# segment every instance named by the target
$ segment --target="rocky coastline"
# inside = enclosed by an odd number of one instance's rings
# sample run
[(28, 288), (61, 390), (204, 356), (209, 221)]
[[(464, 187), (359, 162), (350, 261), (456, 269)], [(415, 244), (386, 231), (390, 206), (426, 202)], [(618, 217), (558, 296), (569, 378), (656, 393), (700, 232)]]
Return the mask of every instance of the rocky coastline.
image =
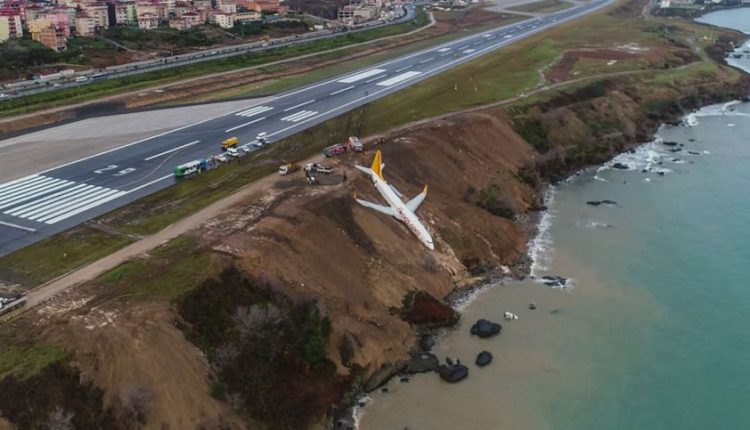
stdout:
[[(355, 410), (365, 405), (361, 400), (370, 392), (383, 387), (391, 378), (398, 377), (404, 382), (408, 382), (409, 376), (416, 373), (435, 372), (437, 377), (446, 372), (446, 365), (441, 365), (439, 358), (430, 352), (441, 332), (449, 329), (461, 318), (458, 309), (484, 289), (511, 280), (521, 280), (530, 276), (533, 259), (525, 252), (508, 264), (489, 267), (474, 267), (470, 272), (471, 277), (457, 283), (451, 292), (443, 298), (442, 304), (456, 312), (452, 319), (433, 325), (415, 325), (415, 329), (419, 334), (408, 359), (385, 364), (376, 371), (349, 401), (335, 408), (328, 426), (333, 429), (355, 429)], [(646, 117), (647, 121), (639, 124), (633, 137), (623, 146), (601, 158), (580, 164), (575, 163), (562, 166), (553, 159), (535, 165), (536, 173), (541, 180), (536, 183), (538, 192), (578, 173), (583, 169), (601, 166), (619, 154), (632, 151), (637, 147), (650, 141), (663, 124), (679, 124), (687, 114), (709, 105), (737, 100), (750, 100), (750, 78), (743, 75), (735, 85), (720, 85), (712, 90), (703, 92), (700, 96), (676, 96), (662, 105), (658, 112), (649, 112)], [(514, 220), (532, 239), (537, 233), (539, 219), (546, 207), (540, 204), (526, 212), (516, 214)], [(727, 54), (734, 49), (732, 44), (721, 41), (708, 53), (721, 52), (723, 64)], [(567, 281), (564, 277), (550, 276), (539, 281), (551, 287), (565, 287)], [(590, 205), (617, 205), (614, 201), (606, 200), (586, 202)], [(612, 168), (629, 168), (616, 165)], [(555, 171), (549, 172), (550, 166)]]

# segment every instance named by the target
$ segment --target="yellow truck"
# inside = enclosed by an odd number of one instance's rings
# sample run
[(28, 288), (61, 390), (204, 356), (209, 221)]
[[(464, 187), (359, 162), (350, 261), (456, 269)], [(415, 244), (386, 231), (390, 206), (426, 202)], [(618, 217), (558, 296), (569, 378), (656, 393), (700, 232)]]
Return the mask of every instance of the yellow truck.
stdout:
[(233, 148), (237, 146), (240, 140), (236, 137), (230, 137), (222, 142), (222, 150), (226, 151), (230, 148)]

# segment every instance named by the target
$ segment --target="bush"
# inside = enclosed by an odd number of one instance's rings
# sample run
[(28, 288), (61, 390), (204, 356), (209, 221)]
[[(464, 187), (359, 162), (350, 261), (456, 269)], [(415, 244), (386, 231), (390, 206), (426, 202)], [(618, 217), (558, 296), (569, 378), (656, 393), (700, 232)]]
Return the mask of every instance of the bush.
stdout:
[(481, 207), (494, 215), (509, 219), (512, 219), (515, 215), (515, 211), (511, 203), (506, 200), (501, 194), (500, 186), (496, 184), (493, 184), (488, 187), (480, 191), (477, 205)]
[(350, 379), (336, 378), (334, 365), (327, 359), (326, 350), (330, 328), (330, 320), (321, 314), (314, 300), (294, 305), (279, 293), (281, 281), (264, 282), (246, 277), (235, 268), (228, 268), (218, 278), (207, 281), (181, 298), (177, 304), (180, 314), (190, 325), (186, 335), (205, 351), (221, 379), (210, 388), (214, 398), (231, 400), (233, 408), (247, 410), (251, 416), (266, 423), (272, 429), (306, 428), (309, 422), (320, 416), (349, 389)]

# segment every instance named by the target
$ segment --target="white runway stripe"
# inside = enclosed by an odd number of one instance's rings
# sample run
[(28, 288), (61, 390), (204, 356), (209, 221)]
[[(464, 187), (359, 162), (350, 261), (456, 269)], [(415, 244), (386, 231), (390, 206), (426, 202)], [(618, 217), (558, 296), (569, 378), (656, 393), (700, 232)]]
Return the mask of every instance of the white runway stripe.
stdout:
[(249, 117), (263, 113), (269, 111), (273, 109), (273, 107), (267, 106), (257, 106), (250, 109), (236, 113), (237, 116)]
[(421, 72), (411, 71), (393, 77), (384, 81), (378, 83), (375, 85), (382, 86), (391, 86), (412, 78), (421, 74)]
[(48, 224), (53, 224), (93, 208), (120, 197), (128, 193), (126, 192), (120, 191), (116, 193), (89, 204), (85, 206), (59, 216), (49, 220), (45, 221)]
[(38, 175), (31, 175), (25, 177), (14, 180), (0, 185), (0, 192), (2, 192), (15, 185), (21, 182), (27, 181), (32, 179), (38, 177)]
[(301, 107), (314, 102), (317, 100), (313, 99), (308, 101), (307, 101), (294, 106), (289, 107), (283, 110), (283, 112), (287, 112)]
[(86, 211), (129, 193), (115, 189), (40, 175), (33, 175), (0, 185), (0, 210), (4, 210), (3, 214), (23, 219), (50, 224), (55, 223)]
[(71, 186), (74, 183), (70, 181), (56, 180), (56, 182), (47, 185), (32, 192), (27, 193), (10, 200), (5, 201), (0, 205), (0, 209), (4, 209), (12, 206), (19, 203), (24, 202), (29, 200), (43, 195), (48, 194), (54, 191)]
[(83, 197), (79, 197), (70, 201), (65, 204), (54, 207), (32, 217), (28, 219), (34, 219), (41, 222), (75, 209), (106, 196), (119, 192), (120, 191), (107, 188), (100, 188), (94, 192)]
[(442, 48), (437, 50), (437, 52), (441, 52), (442, 53), (451, 51), (451, 48), (449, 48), (445, 47), (447, 48)]
[(53, 203), (63, 199), (72, 194), (84, 191), (83, 188), (88, 189), (94, 187), (91, 185), (80, 184), (75, 186), (49, 195), (41, 199), (32, 201), (3, 212), (3, 213), (15, 216), (23, 216), (44, 205)]
[(330, 93), (331, 96), (336, 95), (354, 88), (356, 87), (353, 85), (342, 89), (340, 89)]
[(32, 178), (30, 178), (6, 188), (0, 193), (0, 197), (11, 193), (17, 191), (30, 185), (34, 183), (45, 179), (45, 177), (39, 176), (35, 176)]
[(95, 193), (88, 198), (79, 200), (73, 204), (71, 204), (64, 208), (53, 212), (39, 218), (37, 220), (41, 222), (46, 222), (61, 215), (66, 214), (79, 208), (87, 206), (93, 203), (98, 202), (107, 197), (125, 192), (111, 189), (105, 189), (105, 191), (100, 193)]
[(227, 133), (252, 124), (262, 121), (266, 119), (266, 117), (261, 117), (239, 125), (230, 128), (224, 131)]
[(317, 111), (310, 111), (304, 110), (291, 115), (290, 115), (281, 119), (284, 121), (293, 122), (297, 122), (314, 115), (318, 113)]
[(16, 190), (13, 192), (0, 197), (0, 204), (7, 202), (16, 198), (36, 191), (47, 187), (52, 184), (62, 180), (51, 178), (47, 178), (36, 182), (32, 185), (28, 187)]

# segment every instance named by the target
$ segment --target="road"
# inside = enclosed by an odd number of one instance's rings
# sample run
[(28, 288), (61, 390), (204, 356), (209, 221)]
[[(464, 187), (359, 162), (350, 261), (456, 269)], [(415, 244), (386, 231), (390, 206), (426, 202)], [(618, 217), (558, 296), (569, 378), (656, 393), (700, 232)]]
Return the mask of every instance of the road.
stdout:
[(0, 89), (1, 98), (7, 100), (47, 92), (86, 85), (101, 80), (117, 79), (138, 74), (185, 66), (193, 64), (261, 52), (266, 50), (292, 46), (309, 43), (313, 41), (337, 37), (350, 33), (410, 21), (416, 17), (416, 8), (414, 4), (410, 3), (403, 6), (403, 12), (400, 17), (387, 21), (374, 21), (358, 25), (344, 32), (337, 30), (322, 30), (304, 34), (274, 39), (267, 42), (262, 41), (216, 48), (204, 51), (175, 55), (163, 58), (136, 62), (115, 66), (109, 66), (97, 73), (81, 72), (58, 80), (40, 81), (23, 81), (12, 88)]
[(220, 141), (236, 135), (242, 144), (251, 145), (259, 133), (266, 132), (272, 142), (285, 138), (336, 116), (522, 39), (611, 4), (613, 0), (595, 0), (586, 4), (541, 17), (479, 33), (374, 65), (361, 70), (283, 93), (260, 106), (248, 101), (249, 107), (137, 141), (21, 178), (0, 185), (0, 255), (6, 254), (175, 184), (172, 170), (176, 165), (220, 153)]

